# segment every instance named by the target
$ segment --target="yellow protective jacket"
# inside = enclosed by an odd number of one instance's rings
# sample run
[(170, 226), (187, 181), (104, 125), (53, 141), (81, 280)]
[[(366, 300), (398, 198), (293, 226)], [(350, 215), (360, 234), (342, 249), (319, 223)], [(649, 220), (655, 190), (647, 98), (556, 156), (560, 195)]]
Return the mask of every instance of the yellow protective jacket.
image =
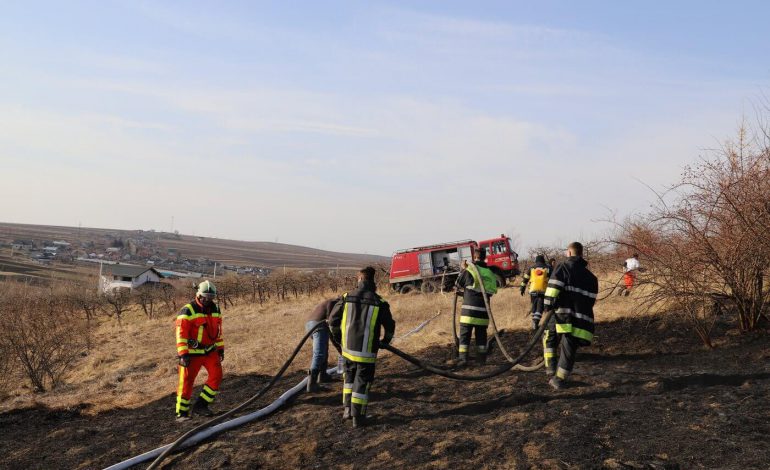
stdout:
[(213, 304), (211, 308), (205, 310), (195, 299), (181, 309), (176, 319), (176, 340), (178, 357), (186, 354), (195, 355), (204, 355), (216, 350), (224, 350), (224, 343), (222, 331), (222, 320), (221, 313), (217, 304)]

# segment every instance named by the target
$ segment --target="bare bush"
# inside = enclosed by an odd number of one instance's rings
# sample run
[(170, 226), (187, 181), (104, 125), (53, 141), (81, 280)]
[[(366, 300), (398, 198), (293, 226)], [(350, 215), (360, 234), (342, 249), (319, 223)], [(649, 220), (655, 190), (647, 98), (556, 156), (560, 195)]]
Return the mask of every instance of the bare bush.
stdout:
[(129, 309), (131, 302), (131, 295), (129, 290), (125, 289), (116, 289), (104, 294), (103, 298), (107, 305), (105, 312), (108, 316), (116, 318), (119, 325), (122, 325), (122, 315)]
[(648, 214), (631, 218), (622, 223), (617, 243), (641, 254), (649, 270), (638, 278), (648, 287), (642, 300), (649, 306), (677, 306), (687, 313), (704, 344), (711, 346), (709, 320), (703, 321), (703, 312), (716, 311), (717, 306), (729, 303), (742, 331), (754, 330), (766, 315), (770, 294), (764, 282), (770, 260), (770, 240), (764, 232), (770, 221), (770, 150), (766, 137), (753, 137), (746, 125), (740, 128), (736, 140), (710, 152), (709, 157), (686, 169), (680, 182), (658, 196), (658, 202)]
[(66, 297), (39, 290), (29, 286), (18, 285), (10, 287), (6, 286), (3, 293), (8, 308), (0, 319), (4, 332), (4, 347), (14, 357), (36, 391), (41, 392), (58, 386), (72, 364), (87, 348), (87, 326), (84, 319), (71, 315)]

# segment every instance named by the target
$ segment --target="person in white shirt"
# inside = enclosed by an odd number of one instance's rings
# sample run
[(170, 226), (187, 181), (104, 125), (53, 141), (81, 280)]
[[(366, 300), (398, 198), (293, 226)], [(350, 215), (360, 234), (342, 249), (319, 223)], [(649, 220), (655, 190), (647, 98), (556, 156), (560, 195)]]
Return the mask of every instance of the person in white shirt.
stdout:
[(639, 254), (635, 253), (630, 258), (626, 259), (623, 266), (624, 266), (625, 273), (623, 278), (624, 284), (619, 290), (618, 295), (624, 294), (622, 295), (628, 296), (635, 283), (637, 272), (641, 271), (641, 265), (638, 258)]

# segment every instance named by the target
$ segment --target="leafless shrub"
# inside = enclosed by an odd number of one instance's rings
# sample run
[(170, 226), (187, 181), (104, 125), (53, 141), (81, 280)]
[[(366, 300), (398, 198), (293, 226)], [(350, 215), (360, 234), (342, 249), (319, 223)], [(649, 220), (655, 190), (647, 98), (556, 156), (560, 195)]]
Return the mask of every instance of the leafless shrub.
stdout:
[(148, 283), (137, 288), (132, 291), (131, 295), (133, 302), (140, 306), (145, 315), (148, 319), (152, 319), (156, 317), (156, 310), (162, 302), (162, 292), (163, 286), (162, 284)]
[(14, 358), (36, 391), (42, 392), (49, 388), (56, 388), (72, 364), (87, 348), (87, 326), (85, 320), (69, 313), (67, 298), (28, 286), (18, 285), (10, 287), (5, 286), (3, 296), (8, 308), (0, 319), (4, 334), (3, 346)]
[(709, 320), (704, 320), (706, 312), (716, 311), (717, 306), (729, 303), (742, 331), (754, 330), (766, 315), (770, 294), (764, 283), (770, 260), (770, 238), (765, 234), (770, 222), (770, 149), (764, 133), (753, 136), (745, 123), (739, 130), (736, 140), (709, 152), (708, 157), (685, 169), (681, 181), (658, 196), (658, 202), (648, 214), (633, 217), (620, 224), (619, 234), (615, 241), (621, 246), (639, 253), (648, 269), (638, 279), (647, 286), (641, 300), (648, 306), (678, 306), (688, 315), (704, 344), (711, 346)]
[(103, 298), (107, 305), (105, 312), (108, 316), (113, 317), (117, 320), (119, 325), (122, 325), (122, 315), (129, 309), (131, 302), (131, 295), (129, 290), (125, 289), (115, 289), (103, 295)]
[(96, 289), (92, 287), (92, 284), (86, 284), (70, 282), (60, 283), (58, 287), (61, 296), (66, 300), (69, 309), (82, 314), (86, 325), (86, 344), (89, 351), (92, 347), (91, 334), (95, 320), (100, 312), (102, 312), (106, 305), (103, 298)]

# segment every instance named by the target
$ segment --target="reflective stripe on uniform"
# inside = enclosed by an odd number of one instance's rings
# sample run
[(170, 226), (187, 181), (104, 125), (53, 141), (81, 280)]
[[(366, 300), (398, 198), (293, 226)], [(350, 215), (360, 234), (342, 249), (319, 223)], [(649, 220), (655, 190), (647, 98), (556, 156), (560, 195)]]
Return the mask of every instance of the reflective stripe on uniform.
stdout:
[(591, 323), (594, 323), (594, 319), (593, 318), (586, 315), (579, 313), (576, 312), (572, 313), (572, 315), (577, 318)]
[(480, 318), (469, 316), (460, 316), (460, 323), (473, 325), (486, 326), (490, 323), (488, 318)]
[(352, 395), (351, 399), (352, 403), (356, 404), (360, 404), (364, 405), (368, 403), (368, 394), (364, 394), (353, 392)]
[(559, 367), (556, 374), (558, 378), (563, 380), (567, 378), (569, 376), (570, 372), (570, 371), (567, 370), (560, 367)]
[(459, 346), (459, 352), (462, 353), (467, 353), (468, 351), (468, 347), (470, 346), (461, 344)]
[(597, 298), (597, 294), (595, 293), (590, 292), (580, 288), (572, 286), (566, 286), (565, 289), (571, 292), (575, 292), (594, 299)]
[(343, 356), (348, 359), (354, 362), (372, 363), (376, 363), (376, 354), (361, 352), (346, 350), (348, 349), (343, 349)]
[(487, 312), (487, 311), (486, 307), (482, 307), (467, 305), (462, 305), (462, 309), (476, 311)]
[(562, 287), (565, 285), (564, 282), (560, 281), (557, 279), (549, 279), (548, 285), (553, 284)]
[(571, 332), (572, 336), (583, 339), (587, 341), (592, 341), (594, 334), (586, 330), (574, 327), (573, 327)]
[(572, 333), (573, 328), (571, 324), (565, 324), (557, 323), (556, 326), (556, 332), (559, 334), (568, 334)]
[(545, 293), (545, 297), (548, 298), (548, 297), (555, 298), (559, 296), (560, 292), (560, 290), (556, 288), (550, 286), (546, 289)]

